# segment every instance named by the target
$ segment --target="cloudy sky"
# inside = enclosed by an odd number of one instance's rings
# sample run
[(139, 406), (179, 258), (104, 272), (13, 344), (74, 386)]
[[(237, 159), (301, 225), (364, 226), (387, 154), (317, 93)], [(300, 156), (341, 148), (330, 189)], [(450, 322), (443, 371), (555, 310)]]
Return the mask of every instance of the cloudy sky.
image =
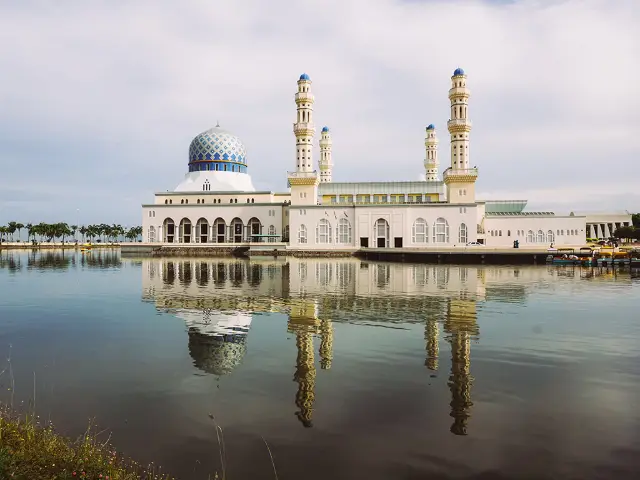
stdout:
[(0, 222), (140, 223), (140, 204), (150, 202), (154, 192), (175, 188), (187, 170), (187, 149), (192, 137), (219, 122), (247, 145), (250, 171), (257, 189), (285, 190), (287, 169), (294, 168), (294, 95), (298, 76), (305, 71), (313, 80), (316, 126), (328, 125), (334, 133), (334, 181), (419, 179), (424, 171), (424, 127), (433, 122), (439, 132), (441, 171), (450, 163), (446, 127), (449, 111), (447, 94), (453, 69), (464, 67), (472, 93), (469, 111), (474, 126), (471, 135), (471, 163), (479, 167), (478, 198), (528, 198), (530, 208), (561, 212), (573, 209), (627, 209), (640, 212), (639, 164), (640, 98), (636, 89), (640, 72), (640, 3), (636, 0), (237, 0), (140, 0), (0, 1)]

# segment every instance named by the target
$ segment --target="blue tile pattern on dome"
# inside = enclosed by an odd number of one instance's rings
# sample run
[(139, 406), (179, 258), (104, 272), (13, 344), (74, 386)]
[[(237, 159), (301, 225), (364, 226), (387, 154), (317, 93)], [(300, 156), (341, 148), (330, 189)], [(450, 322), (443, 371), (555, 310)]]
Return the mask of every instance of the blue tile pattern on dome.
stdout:
[(435, 128), (434, 124), (429, 124), (426, 128), (426, 130), (434, 130)]
[(299, 80), (310, 80), (310, 77), (305, 73), (304, 73), (300, 75)]
[(329, 132), (329, 128), (326, 126), (325, 125), (322, 129), (322, 132)]
[(192, 141), (189, 148), (189, 162), (206, 161), (225, 161), (246, 164), (246, 148), (239, 138), (219, 127), (214, 127), (196, 136)]
[(458, 68), (454, 71), (453, 76), (464, 75), (465, 73), (463, 69), (462, 68)]

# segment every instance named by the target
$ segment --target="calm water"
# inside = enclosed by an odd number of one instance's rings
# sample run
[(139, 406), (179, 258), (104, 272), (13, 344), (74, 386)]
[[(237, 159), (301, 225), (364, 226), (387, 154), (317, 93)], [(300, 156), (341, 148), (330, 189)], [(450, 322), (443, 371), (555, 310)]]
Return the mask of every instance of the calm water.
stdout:
[[(111, 431), (115, 446), (143, 462), (155, 461), (182, 478), (204, 479), (220, 465), (213, 415), (224, 431), (228, 479), (273, 479), (273, 473), (263, 436), (273, 452), (280, 479), (565, 478), (629, 478), (640, 472), (640, 272), (583, 269), (572, 267), (468, 267), (374, 263), (348, 259), (305, 259), (240, 261), (233, 259), (128, 259), (113, 251), (36, 253), (0, 251), (0, 372), (11, 362), (15, 379), (14, 405), (26, 405), (33, 396), (35, 371), (37, 410), (42, 417), (51, 418), (65, 434), (75, 436), (83, 432), (90, 417)], [(2, 402), (11, 401), (8, 374), (0, 376)]]

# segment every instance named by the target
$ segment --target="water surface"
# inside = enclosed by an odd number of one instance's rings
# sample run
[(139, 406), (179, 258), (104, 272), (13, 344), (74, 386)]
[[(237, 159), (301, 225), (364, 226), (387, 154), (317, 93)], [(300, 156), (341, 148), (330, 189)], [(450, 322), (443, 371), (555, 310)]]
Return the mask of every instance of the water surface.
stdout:
[(10, 363), (16, 386), (13, 392), (7, 371), (0, 376), (1, 400), (24, 408), (35, 396), (37, 412), (71, 437), (83, 432), (90, 417), (111, 432), (115, 446), (143, 462), (154, 461), (182, 478), (204, 479), (221, 467), (213, 417), (224, 431), (227, 478), (274, 479), (265, 440), (273, 453), (280, 479), (554, 478), (630, 478), (640, 471), (640, 320), (640, 272), (541, 266), (521, 267), (420, 265), (364, 262), (354, 259), (129, 259), (112, 250), (97, 250), (85, 255), (69, 251), (0, 251), (0, 372)]

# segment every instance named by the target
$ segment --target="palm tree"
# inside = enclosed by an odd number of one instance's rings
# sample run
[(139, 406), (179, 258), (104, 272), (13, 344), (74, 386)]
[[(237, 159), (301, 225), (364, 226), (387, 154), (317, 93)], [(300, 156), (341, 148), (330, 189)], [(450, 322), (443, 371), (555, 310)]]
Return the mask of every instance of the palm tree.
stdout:
[(28, 242), (32, 234), (33, 226), (31, 223), (27, 223), (29, 224), (26, 224), (27, 234), (28, 234), (27, 241)]
[(76, 232), (78, 229), (77, 225), (71, 225), (70, 228), (71, 232), (74, 237), (75, 240), (75, 236)]
[(3, 239), (4, 236), (7, 235), (8, 231), (7, 227), (4, 226), (0, 226), (0, 244), (2, 243)]
[(16, 228), (18, 232), (18, 237), (20, 240), (21, 231), (25, 226), (24, 224), (20, 223), (16, 223)]
[(12, 221), (8, 223), (7, 227), (6, 227), (9, 234), (11, 234), (11, 239), (13, 242), (13, 235), (17, 229), (17, 222), (13, 221)]

